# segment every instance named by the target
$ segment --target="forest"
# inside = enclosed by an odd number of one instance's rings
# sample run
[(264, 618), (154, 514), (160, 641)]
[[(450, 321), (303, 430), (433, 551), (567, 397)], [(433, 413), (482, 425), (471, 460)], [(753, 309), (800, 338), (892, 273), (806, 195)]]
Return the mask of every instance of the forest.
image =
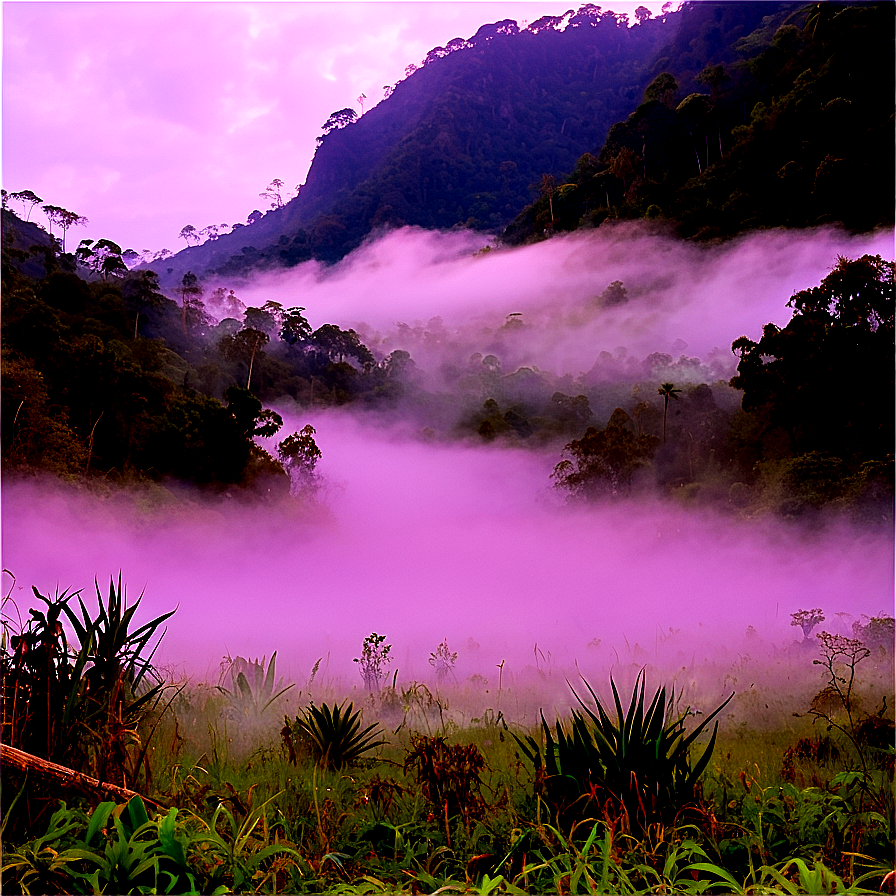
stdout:
[(4, 893), (810, 894), (894, 892), (893, 469), (896, 264), (892, 258), (892, 110), (874, 89), (893, 65), (892, 4), (689, 3), (655, 18), (643, 7), (632, 22), (591, 5), (520, 28), (509, 19), (434, 49), (367, 115), (331, 115), (300, 195), (235, 231), (149, 264), (111, 239), (73, 241), (79, 216), (23, 190), (2, 195), (2, 445), (4, 516), (0, 721)]

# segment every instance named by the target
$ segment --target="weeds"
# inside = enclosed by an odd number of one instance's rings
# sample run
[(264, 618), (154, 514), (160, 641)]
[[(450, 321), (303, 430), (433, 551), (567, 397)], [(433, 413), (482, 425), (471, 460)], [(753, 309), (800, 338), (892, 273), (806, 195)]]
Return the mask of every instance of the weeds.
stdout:
[(385, 643), (386, 637), (373, 632), (363, 641), (361, 657), (355, 658), (353, 662), (358, 663), (365, 686), (368, 691), (379, 691), (380, 683), (386, 674), (386, 668), (391, 660), (389, 656), (392, 646)]
[(284, 687), (282, 679), (275, 683), (276, 651), (274, 651), (265, 671), (265, 657), (260, 660), (247, 660), (239, 656), (234, 659), (227, 657), (225, 661), (231, 682), (231, 688), (227, 689), (219, 684), (216, 689), (226, 697), (231, 712), (238, 718), (244, 718), (253, 721), (259, 720), (278, 699), (295, 685), (291, 683)]
[[(336, 894), (705, 893), (771, 894), (886, 891), (893, 879), (892, 723), (884, 705), (871, 714), (860, 708), (871, 692), (865, 670), (875, 664), (856, 645), (819, 636), (827, 695), (809, 718), (721, 727), (716, 721), (727, 701), (691, 726), (664, 688), (647, 700), (644, 671), (637, 676), (629, 704), (623, 704), (613, 679), (611, 710), (588, 687), (568, 723), (522, 728), (516, 680), (499, 664), (498, 692), (475, 709), (463, 705), (470, 689), (435, 693), (419, 682), (382, 688), (365, 698), (365, 711), (403, 714), (400, 726), (388, 736), (375, 724), (364, 726), (352, 704), (328, 699), (284, 720), (281, 751), (255, 728), (250, 751), (236, 751), (214, 721), (228, 694), (203, 686), (179, 692), (149, 749), (145, 749), (162, 709), (157, 696), (134, 728), (141, 740), (125, 742), (132, 760), (143, 752), (145, 796), (122, 805), (56, 802), (40, 824), (31, 816), (26, 837), (6, 823), (32, 793), (30, 780), (6, 812), (2, 866), (4, 892), (332, 893)], [(39, 600), (39, 609), (5, 641), (4, 672), (20, 670), (21, 691), (6, 683), (3, 732), (60, 739), (63, 729), (34, 724), (39, 669), (50, 668), (57, 708), (74, 692), (71, 719), (79, 719), (96, 689), (87, 676), (103, 655), (92, 642), (79, 668), (79, 631), (65, 638), (66, 602), (86, 632), (84, 605), (65, 593)], [(271, 713), (272, 701), (283, 697), (272, 661), (231, 663), (228, 708), (233, 719)], [(150, 668), (154, 643), (130, 616), (126, 621), (124, 659), (123, 722), (129, 705), (161, 685)], [(129, 609), (116, 586), (113, 601), (101, 598), (110, 632)], [(763, 710), (768, 694), (741, 692), (733, 714)], [(690, 667), (681, 678), (691, 689), (700, 673)], [(83, 750), (93, 735), (76, 725)], [(811, 719), (829, 724), (826, 733), (812, 729)], [(148, 810), (152, 797), (171, 807)]]

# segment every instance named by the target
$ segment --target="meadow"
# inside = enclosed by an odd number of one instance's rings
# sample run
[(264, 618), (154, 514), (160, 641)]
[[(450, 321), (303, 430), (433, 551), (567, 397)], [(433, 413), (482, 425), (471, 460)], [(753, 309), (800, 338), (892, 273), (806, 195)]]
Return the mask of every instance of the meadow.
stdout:
[[(863, 617), (847, 635), (826, 633), (822, 611), (793, 613), (794, 639), (768, 642), (749, 629), (738, 649), (699, 657), (686, 632), (670, 631), (651, 649), (594, 644), (588, 677), (534, 646), (531, 661), (459, 676), (458, 654), (445, 638), (428, 656), (428, 672), (413, 680), (399, 678), (387, 636), (373, 632), (358, 646), (354, 679), (325, 675), (323, 658), (291, 682), (279, 677), (276, 658), (225, 657), (216, 681), (165, 679), (151, 663), (169, 616), (138, 624), (140, 601), (129, 601), (120, 578), (89, 599), (80, 594), (39, 595), (29, 621), (14, 627), (7, 602), (4, 653), (4, 893), (790, 893), (893, 892), (893, 619)], [(21, 774), (10, 760), (9, 746), (48, 757), (83, 774), (61, 781), (36, 766)]]

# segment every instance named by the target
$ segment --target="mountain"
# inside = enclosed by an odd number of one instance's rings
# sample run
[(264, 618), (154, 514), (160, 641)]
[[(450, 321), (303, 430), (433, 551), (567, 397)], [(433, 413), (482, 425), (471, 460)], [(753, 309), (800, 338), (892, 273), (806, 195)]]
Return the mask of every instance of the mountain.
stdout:
[(485, 25), (468, 40), (458, 38), (429, 52), (423, 65), (395, 86), (390, 96), (356, 120), (323, 135), (300, 196), (254, 223), (151, 265), (166, 286), (178, 282), (186, 271), (234, 276), (264, 265), (293, 265), (314, 257), (330, 263), (356, 248), (372, 230), (408, 225), (445, 229), (458, 225), (484, 230), (502, 229), (533, 197), (532, 187), (545, 175), (562, 175), (572, 170), (580, 154), (601, 144), (610, 126), (635, 108), (650, 78), (655, 57), (676, 27), (677, 14), (646, 19), (628, 28), (627, 20), (589, 5), (560, 17), (543, 17), (522, 30), (511, 20)]
[[(539, 239), (550, 233), (595, 226), (606, 220), (640, 218), (662, 219), (685, 238), (717, 239), (760, 227), (802, 227), (836, 222), (856, 232), (893, 224), (893, 3), (786, 5), (761, 18), (747, 35), (732, 40), (746, 25), (743, 14), (759, 4), (695, 3), (682, 10), (681, 27), (661, 60), (664, 70), (645, 92), (645, 101), (624, 120), (612, 126), (600, 154), (582, 156), (572, 177), (551, 196), (530, 204), (505, 231), (504, 240), (512, 245)], [(720, 50), (706, 53), (706, 44), (714, 42)]]
[(857, 231), (892, 222), (892, 103), (881, 98), (882, 88), (892, 100), (893, 3), (722, 2), (698, 0), (655, 19), (642, 8), (636, 24), (590, 4), (559, 17), (543, 17), (522, 30), (511, 19), (483, 26), (474, 36), (433, 49), (383, 101), (359, 118), (349, 109), (337, 111), (327, 123), (305, 184), (296, 198), (252, 224), (152, 264), (164, 288), (177, 286), (185, 273), (232, 282), (260, 269), (297, 265), (312, 258), (333, 264), (374, 233), (406, 225), (443, 229), (460, 226), (503, 235), (506, 243), (516, 244), (607, 220), (646, 217), (669, 221), (683, 237), (716, 238), (763, 226), (801, 226), (838, 221)]

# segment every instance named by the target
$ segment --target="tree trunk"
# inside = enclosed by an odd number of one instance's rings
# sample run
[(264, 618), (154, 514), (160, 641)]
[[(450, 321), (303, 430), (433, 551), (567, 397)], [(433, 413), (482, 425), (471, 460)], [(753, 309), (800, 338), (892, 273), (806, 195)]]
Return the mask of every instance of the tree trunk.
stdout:
[(33, 775), (64, 790), (74, 790), (88, 795), (101, 797), (119, 802), (126, 802), (136, 796), (153, 805), (162, 808), (160, 804), (131, 790), (106, 783), (71, 769), (6, 745), (0, 743), (0, 760), (5, 770), (10, 769)]
[(247, 384), (246, 389), (251, 392), (251, 379), (252, 371), (256, 349), (253, 350), (250, 356), (250, 360), (248, 372)]

